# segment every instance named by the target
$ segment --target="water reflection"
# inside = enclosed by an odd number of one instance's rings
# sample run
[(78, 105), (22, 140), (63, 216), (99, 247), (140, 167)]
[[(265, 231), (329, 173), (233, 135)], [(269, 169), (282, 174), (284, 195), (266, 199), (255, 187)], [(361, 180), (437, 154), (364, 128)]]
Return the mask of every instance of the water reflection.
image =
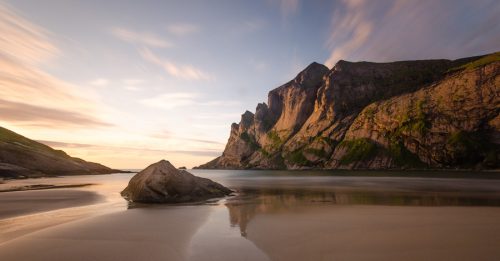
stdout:
[(469, 194), (449, 192), (388, 192), (366, 191), (327, 191), (292, 189), (260, 189), (249, 188), (245, 189), (241, 189), (238, 195), (227, 200), (225, 204), (228, 210), (231, 227), (239, 227), (241, 236), (246, 237), (248, 224), (257, 214), (267, 214), (293, 212), (306, 207), (326, 207), (329, 205), (374, 205), (397, 206), (500, 206), (500, 197), (497, 195), (473, 194)]

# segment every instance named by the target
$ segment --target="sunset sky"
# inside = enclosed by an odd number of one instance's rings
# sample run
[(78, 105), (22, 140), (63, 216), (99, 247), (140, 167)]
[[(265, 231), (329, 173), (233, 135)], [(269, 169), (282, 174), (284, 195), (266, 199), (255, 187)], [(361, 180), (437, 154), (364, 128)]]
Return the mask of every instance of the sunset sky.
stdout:
[(268, 91), (290, 80), (309, 63), (316, 61), (331, 67), (340, 59), (355, 61), (363, 60), (380, 62), (410, 59), (445, 58), (451, 59), (500, 51), (500, 5), (498, 0), (442, 1), (432, 0), (388, 1), (303, 1), (297, 0), (227, 1), (128, 1), (0, 0), (0, 125), (26, 136), (67, 152), (71, 155), (117, 168), (140, 168), (164, 158), (179, 166), (192, 167), (209, 161), (222, 153), (232, 122), (238, 122), (241, 114), (246, 110), (254, 111), (258, 102), (266, 101)]

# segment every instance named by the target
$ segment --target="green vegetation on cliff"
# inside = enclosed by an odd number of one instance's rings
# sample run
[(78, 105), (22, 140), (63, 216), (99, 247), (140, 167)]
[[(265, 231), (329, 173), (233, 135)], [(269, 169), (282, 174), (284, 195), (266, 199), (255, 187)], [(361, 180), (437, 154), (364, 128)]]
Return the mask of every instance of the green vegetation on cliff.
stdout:
[(369, 139), (365, 138), (359, 138), (361, 139), (347, 140), (342, 141), (339, 145), (340, 148), (345, 148), (346, 152), (340, 160), (341, 165), (348, 165), (354, 162), (365, 160), (369, 160), (375, 157), (377, 153), (377, 145)]
[(417, 155), (414, 154), (407, 149), (401, 141), (393, 141), (386, 150), (387, 154), (393, 159), (395, 164), (400, 167), (419, 168), (425, 168), (428, 166), (420, 160)]
[(308, 148), (303, 152), (314, 155), (320, 158), (326, 158), (328, 156), (327, 152), (323, 149)]
[(497, 166), (497, 157), (499, 146), (488, 142), (487, 133), (458, 131), (451, 134), (447, 141), (447, 148), (455, 160), (451, 164), (457, 164), (463, 167), (471, 167), (481, 162), (488, 166)]
[(483, 57), (474, 61), (455, 67), (448, 70), (450, 71), (447, 72), (453, 72), (461, 70), (472, 70), (477, 68), (491, 63), (500, 61), (500, 52), (496, 52), (496, 53), (491, 54)]
[(243, 132), (240, 134), (240, 138), (248, 144), (252, 150), (256, 150), (260, 148), (260, 145), (256, 142), (254, 138), (250, 136), (247, 132)]
[(296, 165), (303, 166), (309, 166), (311, 162), (303, 155), (303, 151), (304, 150), (300, 149), (293, 152), (288, 155), (287, 160), (292, 163)]

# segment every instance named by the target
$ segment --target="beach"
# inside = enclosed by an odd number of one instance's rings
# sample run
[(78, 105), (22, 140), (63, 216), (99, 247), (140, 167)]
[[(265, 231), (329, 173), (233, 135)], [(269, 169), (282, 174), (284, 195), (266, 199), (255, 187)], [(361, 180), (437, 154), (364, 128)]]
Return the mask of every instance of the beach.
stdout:
[[(116, 174), (104, 176), (82, 176), (43, 180), (44, 184), (69, 184), (91, 183), (96, 185), (82, 187), (0, 193), (0, 260), (260, 260), (483, 260), (499, 260), (500, 250), (497, 246), (500, 241), (500, 213), (499, 180), (482, 180), (444, 179), (437, 182), (431, 179), (378, 178), (310, 176), (306, 178), (292, 174), (279, 176), (258, 172), (218, 171), (192, 171), (198, 175), (212, 178), (237, 191), (233, 196), (198, 204), (170, 205), (129, 204), (118, 195), (133, 174)], [(392, 188), (382, 189), (390, 183)], [(36, 183), (41, 180), (27, 180)]]
[(51, 189), (53, 190), (19, 191), (2, 193), (0, 197), (0, 204), (2, 207), (0, 210), (0, 219), (32, 214), (35, 213), (48, 211), (97, 203), (103, 200), (102, 196), (94, 192), (88, 191), (64, 189)]

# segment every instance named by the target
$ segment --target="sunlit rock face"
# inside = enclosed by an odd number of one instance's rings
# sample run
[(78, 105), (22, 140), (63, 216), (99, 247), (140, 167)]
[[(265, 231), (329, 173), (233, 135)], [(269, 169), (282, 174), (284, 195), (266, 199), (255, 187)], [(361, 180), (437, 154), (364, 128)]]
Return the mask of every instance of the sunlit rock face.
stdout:
[(168, 161), (162, 160), (149, 166), (145, 169), (137, 174), (130, 180), (128, 186), (120, 194), (131, 202), (154, 203), (174, 203), (193, 202), (200, 201), (212, 198), (223, 197), (230, 194), (231, 190), (217, 183), (205, 178), (197, 177), (186, 171), (177, 169)]
[(321, 64), (313, 63), (297, 75), (295, 79), (269, 92), (268, 104), (262, 103), (257, 106), (256, 113), (245, 112), (239, 124), (233, 123), (228, 143), (222, 155), (199, 168), (264, 169), (302, 169), (307, 168), (330, 169), (344, 168), (349, 169), (424, 168), (498, 168), (498, 157), (500, 150), (500, 97), (500, 52), (488, 55), (454, 60), (429, 60), (382, 63), (340, 61), (330, 70)]

